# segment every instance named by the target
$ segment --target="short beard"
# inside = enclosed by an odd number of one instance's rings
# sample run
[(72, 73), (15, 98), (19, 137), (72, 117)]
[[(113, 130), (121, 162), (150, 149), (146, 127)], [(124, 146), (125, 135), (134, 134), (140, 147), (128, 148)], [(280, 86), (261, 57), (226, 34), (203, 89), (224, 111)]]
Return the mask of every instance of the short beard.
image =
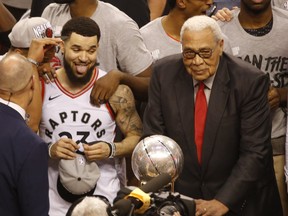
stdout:
[(92, 76), (93, 72), (95, 68), (98, 64), (96, 63), (90, 68), (88, 70), (84, 76), (83, 77), (79, 77), (75, 76), (71, 67), (66, 60), (64, 56), (64, 66), (65, 72), (67, 76), (71, 83), (76, 84), (84, 85), (88, 83), (90, 80)]

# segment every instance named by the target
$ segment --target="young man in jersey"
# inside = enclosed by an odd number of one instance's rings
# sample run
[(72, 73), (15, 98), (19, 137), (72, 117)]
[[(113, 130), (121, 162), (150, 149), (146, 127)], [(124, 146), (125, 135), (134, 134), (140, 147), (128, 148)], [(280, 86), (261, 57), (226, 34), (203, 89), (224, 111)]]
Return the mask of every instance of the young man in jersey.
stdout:
[(42, 14), (43, 17), (50, 21), (57, 34), (64, 24), (73, 17), (81, 17), (79, 16), (89, 17), (97, 22), (101, 30), (102, 38), (99, 45), (97, 58), (100, 63), (99, 68), (108, 72), (107, 75), (103, 76), (95, 85), (92, 92), (91, 102), (97, 105), (102, 101), (108, 100), (114, 92), (119, 84), (124, 84), (129, 86), (133, 92), (137, 100), (143, 100), (148, 98), (148, 88), (151, 72), (152, 58), (144, 43), (137, 24), (129, 17), (117, 8), (110, 4), (97, 0), (54, 0), (54, 2), (46, 7)]
[[(142, 129), (142, 125), (139, 117), (136, 111), (132, 91), (126, 86), (120, 85), (107, 103), (103, 104), (98, 108), (90, 104), (89, 99), (93, 86), (98, 79), (107, 73), (102, 70), (97, 68), (97, 54), (100, 36), (100, 31), (98, 26), (91, 18), (79, 17), (70, 20), (63, 26), (62, 33), (62, 37), (64, 41), (63, 51), (64, 55), (64, 67), (56, 71), (57, 77), (54, 83), (47, 84), (43, 85), (44, 94), (42, 112), (42, 119), (40, 125), (40, 135), (46, 142), (50, 142), (49, 151), (50, 156), (49, 167), (49, 175), (50, 215), (64, 216), (66, 212), (71, 204), (60, 197), (57, 189), (58, 167), (59, 159), (65, 159), (70, 160), (76, 157), (75, 151), (79, 149), (78, 143), (84, 144), (84, 150), (85, 156), (88, 161), (96, 161), (100, 170), (100, 174), (94, 194), (106, 196), (111, 203), (120, 189), (121, 179), (125, 174), (123, 171), (123, 157), (127, 155), (131, 154), (141, 135)], [(107, 142), (113, 144), (116, 124), (124, 135), (124, 139), (120, 142), (114, 143), (116, 147), (111, 149)], [(85, 144), (96, 141), (102, 141), (94, 145), (89, 146)]]

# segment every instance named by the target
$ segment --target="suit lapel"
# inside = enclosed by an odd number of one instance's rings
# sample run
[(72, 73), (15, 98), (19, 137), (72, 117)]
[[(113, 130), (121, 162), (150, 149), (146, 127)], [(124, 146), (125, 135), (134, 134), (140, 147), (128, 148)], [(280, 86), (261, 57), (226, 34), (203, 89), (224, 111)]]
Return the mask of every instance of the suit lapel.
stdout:
[(225, 57), (221, 57), (221, 60), (217, 71), (215, 77), (213, 84), (209, 101), (208, 110), (206, 121), (203, 146), (202, 151), (202, 177), (205, 173), (215, 144), (215, 141), (220, 122), (226, 107), (228, 98), (229, 97), (230, 89), (227, 85), (230, 79), (227, 70), (227, 66), (222, 59)]

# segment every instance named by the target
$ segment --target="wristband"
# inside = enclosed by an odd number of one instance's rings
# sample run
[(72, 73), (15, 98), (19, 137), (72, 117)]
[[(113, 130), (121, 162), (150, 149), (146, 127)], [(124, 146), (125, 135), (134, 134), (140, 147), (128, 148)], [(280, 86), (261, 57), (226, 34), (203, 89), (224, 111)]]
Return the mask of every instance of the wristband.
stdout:
[(49, 143), (48, 146), (48, 153), (50, 158), (52, 158), (51, 155), (51, 150), (52, 146), (56, 143)]
[(108, 158), (114, 158), (114, 157), (116, 153), (116, 146), (114, 142), (106, 142), (108, 145), (110, 150), (110, 154), (109, 154)]
[(37, 67), (39, 66), (39, 63), (33, 59), (29, 58), (27, 58), (27, 62), (28, 61)]

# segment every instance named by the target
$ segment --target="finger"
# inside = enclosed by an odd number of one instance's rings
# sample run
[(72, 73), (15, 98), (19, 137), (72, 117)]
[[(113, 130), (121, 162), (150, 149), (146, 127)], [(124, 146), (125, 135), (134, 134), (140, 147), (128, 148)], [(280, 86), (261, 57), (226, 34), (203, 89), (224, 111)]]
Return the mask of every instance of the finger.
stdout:
[(66, 149), (61, 149), (63, 150), (59, 151), (59, 157), (63, 159), (69, 159), (71, 160), (76, 158), (76, 153), (70, 151)]
[(214, 15), (212, 15), (211, 18), (212, 18), (216, 21), (220, 20), (217, 18), (219, 17), (217, 17)]
[(72, 151), (75, 151), (80, 148), (77, 144), (77, 143), (72, 140), (73, 139), (66, 138), (62, 138), (59, 143), (59, 147), (60, 146), (64, 148), (68, 149)]
[(100, 104), (98, 100), (99, 98), (99, 92), (97, 88), (98, 87), (94, 85), (94, 86), (90, 95), (90, 103), (98, 107), (100, 107)]

